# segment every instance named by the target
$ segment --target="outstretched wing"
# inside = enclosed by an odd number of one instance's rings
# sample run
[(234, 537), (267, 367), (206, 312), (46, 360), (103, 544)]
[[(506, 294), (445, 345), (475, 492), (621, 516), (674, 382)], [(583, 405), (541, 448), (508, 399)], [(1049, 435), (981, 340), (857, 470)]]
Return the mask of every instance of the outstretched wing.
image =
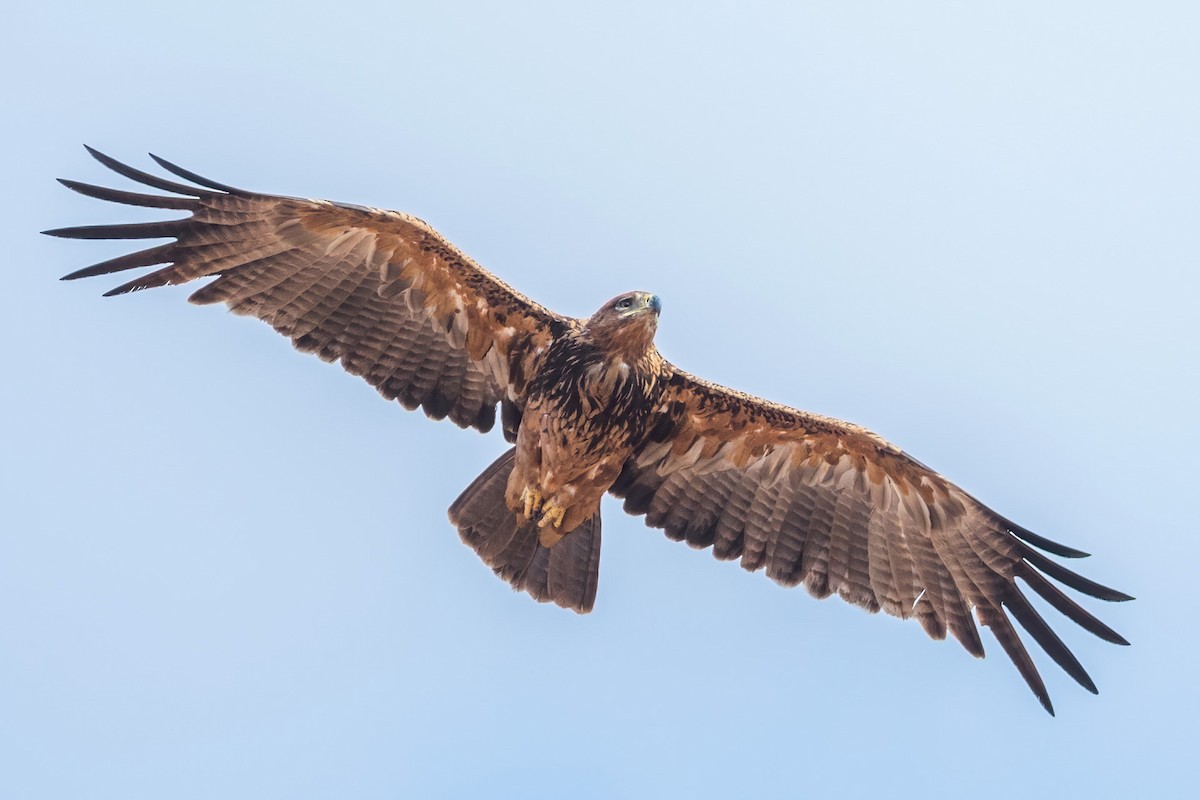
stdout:
[(297, 348), (335, 362), (410, 409), (421, 406), (429, 416), (486, 431), (493, 427), (498, 400), (522, 406), (525, 377), (533, 373), (536, 356), (563, 327), (575, 324), (520, 295), (455, 248), (427, 224), (407, 214), (329, 202), (252, 193), (211, 181), (155, 157), (162, 167), (196, 185), (182, 184), (136, 170), (89, 148), (95, 159), (120, 174), (170, 195), (141, 194), (63, 180), (65, 186), (90, 197), (126, 204), (191, 212), (186, 218), (137, 224), (72, 227), (46, 231), (48, 235), (82, 239), (175, 239), (170, 242), (96, 264), (68, 275), (64, 280), (95, 276), (141, 267), (165, 265), (107, 292), (108, 296), (216, 276), (189, 298), (196, 304), (224, 303), (234, 312), (258, 317), (292, 340)]
[(629, 459), (612, 490), (630, 513), (645, 514), (647, 524), (697, 548), (712, 548), (717, 559), (738, 559), (746, 570), (765, 568), (767, 576), (786, 587), (802, 584), (818, 599), (834, 593), (874, 613), (880, 609), (900, 618), (915, 617), (930, 636), (942, 640), (948, 631), (978, 658), (985, 654), (971, 611), (990, 629), (1045, 708), (1053, 713), (1047, 690), (1005, 611), (1078, 683), (1095, 693), (1097, 688), (1079, 663), (1030, 603), (1016, 583), (1017, 578), (1076, 623), (1109, 642), (1128, 643), (1057, 588), (1048, 577), (1091, 596), (1107, 600), (1129, 600), (1129, 596), (1083, 578), (1046, 557), (1039, 549), (1070, 558), (1087, 555), (1035, 535), (991, 511), (959, 488), (866, 429), (775, 404), (708, 383), (671, 367), (665, 399), (646, 443)]

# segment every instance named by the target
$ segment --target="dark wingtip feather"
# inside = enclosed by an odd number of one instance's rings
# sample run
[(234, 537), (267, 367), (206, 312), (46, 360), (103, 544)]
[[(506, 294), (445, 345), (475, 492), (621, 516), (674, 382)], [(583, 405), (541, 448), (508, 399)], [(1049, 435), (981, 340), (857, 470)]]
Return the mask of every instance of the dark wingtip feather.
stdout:
[(1025, 542), (1047, 552), (1066, 558), (1082, 558), (1089, 557), (1089, 553), (1059, 543), (1039, 535), (997, 514), (998, 521), (1015, 536)]
[(1027, 563), (1021, 562), (1017, 567), (1015, 573), (1025, 584), (1067, 617), (1091, 633), (1104, 640), (1114, 644), (1129, 646), (1129, 641), (1091, 614), (1068, 596)]
[(1005, 606), (1021, 625), (1034, 639), (1043, 650), (1069, 675), (1078, 683), (1093, 694), (1098, 694), (1098, 690), (1094, 682), (1074, 655), (1020, 592), (1014, 590), (1004, 602)]
[(993, 635), (1046, 711), (1054, 717), (1054, 711), (1046, 686), (1007, 614), (1000, 605), (984, 604), (976, 606), (979, 622), (990, 629)]
[(150, 266), (168, 262), (173, 258), (175, 243), (170, 243), (124, 255), (81, 269), (64, 276), (60, 280), (72, 280), (106, 274), (144, 266)]
[(90, 155), (106, 167), (134, 181), (159, 189), (193, 197), (201, 197), (205, 192), (193, 186), (185, 185), (158, 177), (129, 166), (85, 144), (85, 148)]
[(111, 297), (140, 291), (151, 286), (143, 283), (143, 279), (136, 279), (109, 290), (103, 293), (102, 297)]
[(103, 187), (59, 177), (58, 182), (70, 190), (96, 199), (136, 206), (183, 210), (193, 210), (195, 206), (195, 199), (183, 197), (141, 194)]
[(145, 239), (178, 237), (185, 228), (186, 217), (184, 220), (172, 220), (125, 224), (76, 226), (45, 230), (43, 234), (57, 237), (89, 240), (104, 239)]
[(1070, 587), (1096, 598), (1112, 602), (1123, 602), (1133, 600), (1132, 596), (1090, 580), (1062, 566), (1024, 544), (1020, 549), (1023, 557), (1029, 564), (1039, 569), (1048, 576)]
[(165, 169), (178, 176), (197, 184), (214, 190), (238, 194), (245, 194), (244, 190), (208, 179), (149, 152), (150, 157)]

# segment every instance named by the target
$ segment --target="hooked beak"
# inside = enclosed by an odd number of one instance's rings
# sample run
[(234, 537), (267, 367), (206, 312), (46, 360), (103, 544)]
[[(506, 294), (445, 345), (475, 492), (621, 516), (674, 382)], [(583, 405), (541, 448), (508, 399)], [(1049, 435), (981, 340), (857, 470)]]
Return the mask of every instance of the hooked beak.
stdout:
[(661, 312), (661, 300), (657, 295), (647, 292), (638, 292), (633, 298), (629, 298), (630, 303), (629, 307), (619, 312), (619, 317), (623, 318), (627, 318), (642, 314), (648, 311), (654, 314), (657, 319)]

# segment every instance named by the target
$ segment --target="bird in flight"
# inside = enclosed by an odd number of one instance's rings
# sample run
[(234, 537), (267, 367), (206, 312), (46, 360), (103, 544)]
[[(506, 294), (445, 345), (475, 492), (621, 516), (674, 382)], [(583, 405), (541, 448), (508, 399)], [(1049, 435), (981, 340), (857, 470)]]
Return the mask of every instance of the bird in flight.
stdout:
[(933, 639), (953, 635), (973, 656), (985, 655), (976, 622), (989, 629), (1048, 713), (1054, 713), (1046, 687), (1013, 624), (1014, 619), (1069, 676), (1095, 694), (1092, 679), (1023, 593), (1017, 579), (1073, 622), (1110, 643), (1128, 643), (1059, 588), (1054, 581), (1095, 598), (1120, 602), (1131, 597), (1076, 574), (1045, 554), (1077, 559), (1087, 554), (1047, 539), (1006, 519), (887, 441), (862, 427), (767, 401), (697, 378), (665, 360), (653, 344), (662, 304), (656, 295), (639, 290), (609, 300), (587, 319), (566, 318), (523, 296), (464, 254), (427, 224), (408, 214), (340, 203), (254, 193), (218, 183), (154, 156), (158, 164), (187, 184), (137, 170), (88, 147), (101, 165), (164, 194), (126, 191), (61, 179), (61, 183), (82, 195), (123, 204), (189, 212), (185, 218), (141, 223), (60, 228), (44, 233), (74, 239), (172, 239), (74, 272), (66, 280), (157, 267), (105, 293), (113, 295), (213, 278), (188, 298), (197, 305), (223, 303), (236, 313), (261, 318), (303, 351), (340, 365), (406, 407), (487, 433), (499, 417), (504, 437), (512, 446), (465, 489), (448, 511), (461, 537), (499, 577), (535, 598), (586, 614), (596, 596), (601, 536), (600, 501), (605, 492), (624, 499), (624, 509), (670, 537), (764, 574), (783, 586), (803, 585), (817, 599), (836, 594), (853, 604), (918, 622)]

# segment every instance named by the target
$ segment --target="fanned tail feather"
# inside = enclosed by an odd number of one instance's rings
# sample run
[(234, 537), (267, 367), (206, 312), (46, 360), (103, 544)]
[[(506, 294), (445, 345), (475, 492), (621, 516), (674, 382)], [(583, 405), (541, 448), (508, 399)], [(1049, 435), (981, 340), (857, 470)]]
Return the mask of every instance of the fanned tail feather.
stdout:
[(448, 515), (463, 539), (499, 577), (540, 602), (551, 602), (579, 613), (587, 613), (592, 609), (596, 595), (601, 539), (601, 524), (599, 512), (550, 548), (540, 545), (536, 523), (520, 521), (505, 503), (504, 494), (513, 467), (515, 454), (514, 448), (509, 450), (485, 470), (459, 497), (450, 507)]

